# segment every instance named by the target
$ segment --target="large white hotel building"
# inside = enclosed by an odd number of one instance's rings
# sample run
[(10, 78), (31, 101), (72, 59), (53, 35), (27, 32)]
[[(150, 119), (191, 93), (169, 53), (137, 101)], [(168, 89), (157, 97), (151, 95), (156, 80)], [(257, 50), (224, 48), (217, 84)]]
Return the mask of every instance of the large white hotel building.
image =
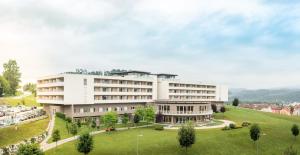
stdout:
[(211, 119), (212, 111), (210, 105), (214, 103), (219, 104), (228, 101), (228, 89), (226, 86), (210, 84), (183, 82), (176, 78), (176, 75), (170, 74), (152, 74), (148, 72), (132, 71), (126, 71), (113, 74), (109, 76), (83, 74), (65, 73), (38, 78), (37, 89), (38, 102), (42, 104), (46, 112), (53, 114), (56, 112), (63, 112), (68, 116), (76, 119), (80, 118), (91, 117), (97, 118), (109, 111), (115, 111), (121, 115), (125, 113), (132, 114), (137, 107), (141, 106), (150, 105), (155, 107), (157, 113), (163, 114), (163, 121), (167, 123), (181, 123), (190, 120), (201, 122)]

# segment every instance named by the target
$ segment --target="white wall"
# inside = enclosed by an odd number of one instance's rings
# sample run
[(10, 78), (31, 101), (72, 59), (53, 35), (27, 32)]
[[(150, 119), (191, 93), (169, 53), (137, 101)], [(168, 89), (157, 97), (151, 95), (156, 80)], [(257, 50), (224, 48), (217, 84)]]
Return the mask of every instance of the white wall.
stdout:
[(228, 100), (228, 87), (224, 85), (217, 85), (216, 88), (216, 100), (218, 101), (222, 101), (227, 102)]

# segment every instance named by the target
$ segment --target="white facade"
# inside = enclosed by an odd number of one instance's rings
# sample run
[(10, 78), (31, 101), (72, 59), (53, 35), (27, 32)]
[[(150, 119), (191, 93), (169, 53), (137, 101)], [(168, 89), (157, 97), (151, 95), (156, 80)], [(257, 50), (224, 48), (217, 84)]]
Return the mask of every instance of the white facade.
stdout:
[[(55, 108), (55, 112), (62, 111), (73, 117), (78, 112), (77, 116), (84, 116), (84, 113), (88, 113), (97, 112), (97, 114), (114, 109), (117, 111), (130, 111), (134, 110), (134, 105), (157, 103), (157, 101), (190, 101), (213, 102), (221, 102), (228, 101), (228, 89), (226, 86), (198, 83), (200, 84), (183, 82), (175, 79), (175, 75), (165, 74), (152, 74), (144, 72), (135, 72), (133, 71), (124, 75), (103, 76), (97, 75), (73, 74), (64, 73), (52, 76), (43, 77), (38, 79), (37, 90), (38, 102), (46, 106), (52, 106), (47, 110), (51, 111)], [(86, 109), (80, 108), (76, 110), (76, 106), (87, 107)], [(115, 105), (115, 107), (109, 106), (110, 105)]]

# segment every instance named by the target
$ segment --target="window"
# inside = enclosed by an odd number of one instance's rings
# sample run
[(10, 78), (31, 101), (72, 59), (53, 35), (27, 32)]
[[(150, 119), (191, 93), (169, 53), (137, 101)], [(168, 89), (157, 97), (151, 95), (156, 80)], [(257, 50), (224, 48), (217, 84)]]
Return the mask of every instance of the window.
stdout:
[(99, 112), (103, 112), (103, 108), (100, 107), (99, 110)]
[(86, 87), (87, 83), (87, 79), (84, 79), (84, 84)]

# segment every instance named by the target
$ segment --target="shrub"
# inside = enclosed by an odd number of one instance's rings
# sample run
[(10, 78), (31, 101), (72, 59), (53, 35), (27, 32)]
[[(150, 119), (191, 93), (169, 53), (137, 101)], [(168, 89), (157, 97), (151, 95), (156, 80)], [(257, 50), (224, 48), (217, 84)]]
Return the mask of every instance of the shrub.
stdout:
[(154, 127), (155, 130), (160, 130), (158, 131), (164, 130), (164, 127), (161, 125), (155, 125), (155, 129)]
[(232, 129), (228, 126), (226, 126), (221, 129), (223, 130), (230, 130)]
[(234, 129), (236, 128), (236, 125), (234, 123), (230, 123), (229, 126), (229, 128)]
[(72, 121), (72, 118), (68, 117), (66, 117), (65, 120), (69, 123), (73, 122)]
[(56, 116), (64, 120), (66, 119), (66, 118), (65, 114), (60, 112), (56, 112)]
[(247, 127), (252, 124), (248, 122), (243, 122), (242, 125), (242, 127)]

